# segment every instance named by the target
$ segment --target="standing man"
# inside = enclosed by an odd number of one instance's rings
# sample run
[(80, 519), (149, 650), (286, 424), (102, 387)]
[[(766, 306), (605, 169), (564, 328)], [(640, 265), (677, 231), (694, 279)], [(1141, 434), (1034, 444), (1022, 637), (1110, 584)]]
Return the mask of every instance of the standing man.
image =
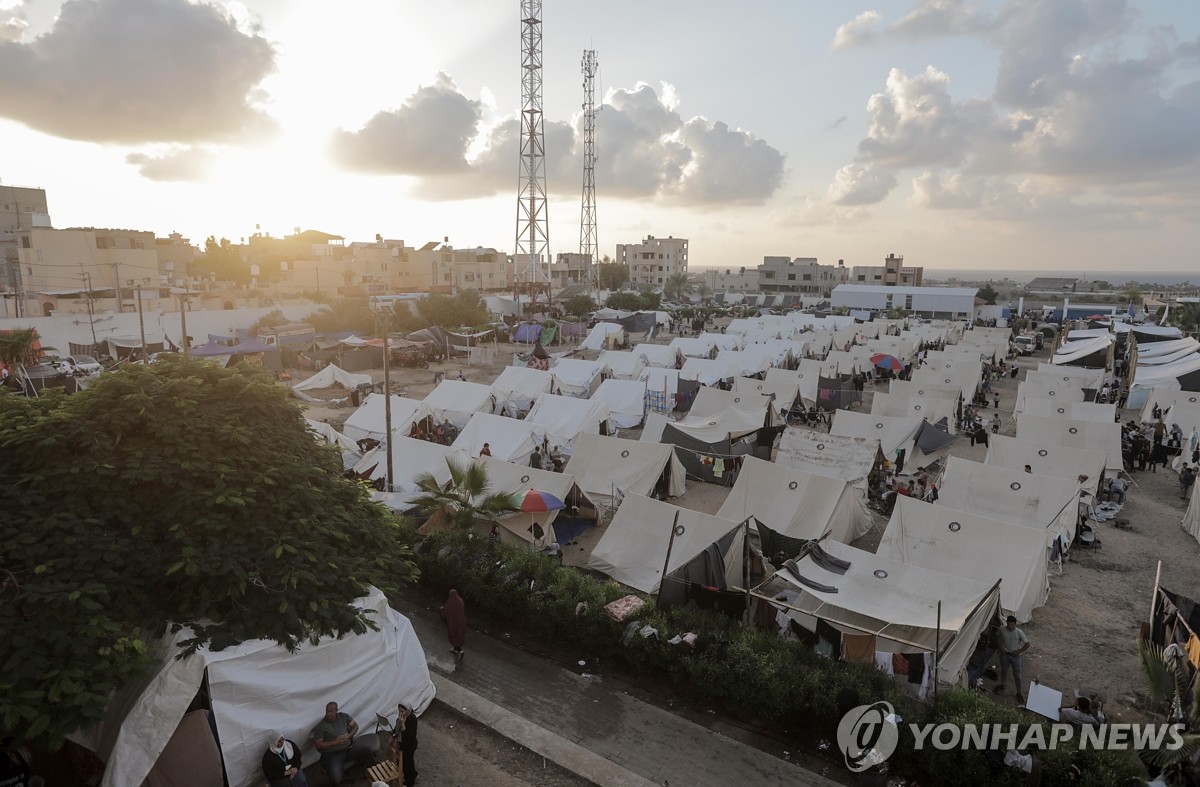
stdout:
[(321, 763), (333, 785), (339, 787), (342, 782), (346, 761), (355, 760), (369, 766), (378, 762), (378, 738), (374, 735), (356, 737), (359, 731), (359, 726), (348, 714), (339, 712), (337, 702), (329, 702), (326, 707), (325, 717), (312, 729), (311, 737), (317, 750), (321, 756)]
[(1021, 673), (1021, 656), (1031, 646), (1028, 638), (1021, 628), (1017, 628), (1015, 616), (1009, 615), (1006, 620), (1006, 625), (998, 631), (998, 642), (1000, 649), (1000, 668), (999, 683), (993, 691), (998, 694), (1004, 692), (1007, 673), (1011, 667), (1016, 689), (1018, 703), (1023, 703), (1025, 699), (1022, 692)]

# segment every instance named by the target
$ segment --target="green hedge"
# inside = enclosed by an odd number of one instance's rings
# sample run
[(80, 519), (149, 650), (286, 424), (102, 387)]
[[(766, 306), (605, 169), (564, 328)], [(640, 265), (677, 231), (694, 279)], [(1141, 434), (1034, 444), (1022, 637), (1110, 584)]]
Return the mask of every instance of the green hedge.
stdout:
[[(616, 583), (563, 566), (522, 547), (491, 544), (484, 539), (456, 532), (441, 532), (419, 541), (411, 533), (422, 584), (439, 593), (454, 586), (472, 607), (535, 638), (576, 646), (589, 663), (619, 663), (642, 675), (665, 678), (697, 700), (717, 704), (737, 716), (812, 735), (831, 743), (830, 756), (837, 756), (834, 735), (839, 718), (838, 696), (849, 689), (867, 702), (888, 700), (905, 722), (1016, 723), (1024, 730), (1031, 724), (1031, 717), (970, 690), (943, 692), (936, 705), (919, 702), (875, 667), (824, 659), (810, 649), (767, 632), (736, 624), (720, 614), (685, 608), (660, 609), (649, 604), (633, 617), (660, 632), (657, 638), (634, 636), (622, 645), (625, 626), (609, 619), (602, 606), (630, 593)], [(919, 777), (922, 785), (1022, 784), (1025, 776), (1010, 768), (994, 770), (977, 751), (914, 750), (907, 726), (902, 724), (901, 743), (890, 762), (892, 770)], [(1038, 754), (1044, 766), (1043, 784), (1125, 784), (1141, 770), (1132, 755), (1120, 752), (1078, 752), (1069, 747)], [(713, 644), (701, 652), (666, 640), (687, 631), (710, 636)], [(1068, 769), (1073, 763), (1085, 773), (1082, 782), (1069, 782)]]

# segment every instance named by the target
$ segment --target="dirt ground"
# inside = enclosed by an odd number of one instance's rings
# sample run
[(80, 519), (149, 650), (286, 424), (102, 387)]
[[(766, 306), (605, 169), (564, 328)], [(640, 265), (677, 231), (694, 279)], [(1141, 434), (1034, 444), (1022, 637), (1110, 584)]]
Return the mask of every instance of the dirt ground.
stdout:
[[(1035, 679), (1066, 694), (1083, 687), (1108, 693), (1106, 709), (1113, 720), (1136, 721), (1149, 719), (1136, 643), (1139, 627), (1148, 617), (1157, 564), (1162, 561), (1161, 585), (1172, 591), (1200, 599), (1200, 545), (1179, 526), (1187, 503), (1178, 497), (1177, 474), (1161, 468), (1157, 473), (1136, 471), (1122, 515), (1132, 520), (1131, 530), (1120, 530), (1106, 523), (1096, 532), (1103, 545), (1095, 550), (1074, 549), (1060, 572), (1051, 568), (1051, 593), (1047, 604), (1035, 611), (1033, 620), (1023, 626), (1033, 645), (1022, 661), (1025, 680)], [(431, 365), (427, 370), (402, 369), (393, 373), (393, 392), (402, 386), (409, 397), (420, 398), (433, 389), (434, 372), (445, 371), (453, 377), (461, 367), (469, 381), (490, 384), (510, 359), (515, 346), (500, 344), (493, 367), (474, 368), (451, 362)], [(1013, 412), (1018, 382), (1050, 354), (1047, 348), (1033, 357), (1016, 359), (1021, 370), (1016, 380), (1006, 377), (992, 386), (1001, 396), (1001, 434), (1015, 436)], [(673, 502), (685, 508), (715, 514), (728, 495), (730, 488), (689, 480), (687, 493)], [(582, 567), (604, 531), (602, 527), (591, 528), (564, 549), (564, 564)], [(339, 407), (309, 406), (308, 416), (340, 426), (353, 410), (348, 403)], [(987, 449), (983, 445), (971, 446), (964, 437), (951, 446), (950, 455), (983, 462)], [(853, 546), (875, 552), (887, 520), (874, 512), (875, 526)], [(868, 386), (858, 410), (869, 412), (873, 390)], [(622, 430), (619, 436), (637, 440), (640, 430)], [(1122, 411), (1122, 421), (1140, 415), (1133, 410)], [(996, 701), (1015, 702), (1011, 691)], [(382, 370), (373, 370), (373, 378), (382, 379)], [(989, 405), (988, 418), (997, 412)], [(670, 342), (669, 334), (658, 341)], [(884, 382), (876, 390), (886, 391)]]

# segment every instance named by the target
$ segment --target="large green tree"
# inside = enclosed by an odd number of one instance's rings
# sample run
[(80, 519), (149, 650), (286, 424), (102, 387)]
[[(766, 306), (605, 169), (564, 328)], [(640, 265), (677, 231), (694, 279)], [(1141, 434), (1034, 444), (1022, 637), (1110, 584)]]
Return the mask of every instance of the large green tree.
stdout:
[(424, 473), (416, 477), (415, 484), (422, 491), (421, 495), (413, 500), (413, 504), (427, 517), (440, 513), (447, 521), (461, 528), (470, 528), (477, 520), (488, 520), (518, 510), (519, 502), (513, 495), (491, 491), (491, 485), (487, 469), (482, 463), (468, 462), (461, 465), (447, 458), (446, 462), (451, 476), (451, 482), (443, 488), (432, 473)]
[(663, 287), (663, 295), (670, 299), (679, 300), (691, 292), (692, 286), (688, 279), (687, 273), (682, 272), (679, 272), (669, 275)]
[(457, 330), (463, 326), (475, 327), (485, 324), (487, 320), (487, 312), (477, 290), (466, 290), (452, 296), (436, 293), (431, 294), (417, 302), (417, 315), (406, 322), (406, 326), (414, 330), (432, 325), (437, 325), (452, 330)]
[(587, 295), (575, 295), (567, 299), (562, 303), (562, 307), (567, 314), (578, 317), (584, 317), (595, 309), (595, 304), (591, 297)]
[(316, 445), (296, 405), (268, 375), (249, 366), (221, 369), (201, 361), (177, 357), (100, 376), (89, 389), (71, 396), (52, 392), (38, 399), (0, 394), (0, 618), (0, 732), (54, 746), (73, 729), (96, 722), (112, 691), (146, 671), (150, 644), (174, 627), (190, 629), (181, 646), (186, 654), (205, 644), (217, 650), (251, 638), (271, 639), (291, 649), (323, 636), (365, 631), (373, 622), (351, 603), (372, 584), (391, 592), (416, 577), (407, 548), (399, 545), (396, 518), (369, 500), (362, 486), (343, 478), (337, 451)]
[(630, 277), (628, 267), (620, 263), (602, 262), (597, 265), (597, 273), (600, 289), (613, 290), (619, 290), (628, 282)]
[(214, 236), (209, 236), (205, 242), (204, 256), (192, 264), (192, 269), (203, 276), (214, 274), (219, 281), (229, 281), (244, 285), (248, 284), (251, 279), (249, 266), (242, 258), (240, 248), (234, 245), (229, 239), (223, 237), (218, 242)]

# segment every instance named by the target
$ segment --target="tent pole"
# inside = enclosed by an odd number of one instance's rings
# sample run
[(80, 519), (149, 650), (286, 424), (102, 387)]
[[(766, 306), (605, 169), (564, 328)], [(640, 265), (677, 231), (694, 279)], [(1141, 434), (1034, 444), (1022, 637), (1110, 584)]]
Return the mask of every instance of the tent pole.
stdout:
[(932, 678), (934, 697), (934, 705), (937, 706), (938, 692), (938, 674), (940, 667), (940, 658), (941, 654), (940, 641), (940, 631), (941, 621), (942, 601), (939, 599), (937, 607), (937, 627), (935, 631), (935, 646), (934, 663), (932, 673)]
[(669, 539), (661, 577), (657, 605), (661, 607), (662, 603), (663, 590), (666, 582), (669, 562), (679, 518), (679, 510), (677, 509), (674, 515), (671, 531)]
[(743, 524), (744, 528), (743, 545), (743, 585), (747, 598), (747, 602), (744, 614), (744, 623), (749, 625), (750, 619), (750, 595), (749, 591), (750, 563), (750, 533), (749, 528), (750, 518), (747, 518)]
[(1152, 634), (1152, 628), (1157, 606), (1157, 596), (1160, 586), (1162, 562), (1160, 559), (1157, 564), (1155, 579), (1152, 593), (1149, 622)]

